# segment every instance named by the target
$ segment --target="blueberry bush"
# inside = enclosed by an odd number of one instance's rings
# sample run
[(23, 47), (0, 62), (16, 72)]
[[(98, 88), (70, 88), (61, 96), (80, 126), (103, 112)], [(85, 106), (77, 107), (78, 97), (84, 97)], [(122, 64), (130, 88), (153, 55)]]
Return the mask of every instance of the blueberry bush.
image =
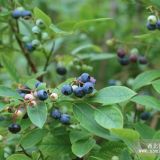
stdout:
[(32, 1), (26, 0), (0, 0), (0, 95), (0, 160), (159, 160), (160, 146), (160, 67), (159, 58), (160, 42), (159, 38), (160, 32), (160, 4), (159, 0), (89, 0), (36, 0)]

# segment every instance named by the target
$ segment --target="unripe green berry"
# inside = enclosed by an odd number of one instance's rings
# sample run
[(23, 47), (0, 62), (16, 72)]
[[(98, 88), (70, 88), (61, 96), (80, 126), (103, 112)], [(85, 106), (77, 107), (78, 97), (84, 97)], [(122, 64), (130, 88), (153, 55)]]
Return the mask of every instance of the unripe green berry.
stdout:
[(139, 54), (139, 50), (137, 48), (133, 48), (132, 50), (131, 48), (130, 54)]
[(49, 36), (47, 32), (43, 32), (41, 38), (42, 36), (42, 40), (48, 40), (49, 38)]
[(29, 42), (30, 41), (30, 37), (26, 36), (23, 36), (22, 39), (23, 42)]
[(37, 19), (36, 21), (36, 25), (41, 28), (45, 28), (45, 25), (43, 20), (41, 19)]
[(119, 160), (119, 157), (115, 156), (113, 156), (111, 160)]
[(4, 140), (3, 139), (3, 136), (1, 134), (0, 136), (0, 141)]
[(40, 34), (41, 30), (40, 29), (38, 26), (34, 26), (32, 29), (32, 32), (36, 34)]
[(150, 15), (147, 20), (148, 20), (149, 24), (155, 25), (157, 21), (157, 19), (155, 15)]
[(33, 47), (38, 47), (40, 45), (40, 41), (37, 39), (35, 39), (31, 42)]

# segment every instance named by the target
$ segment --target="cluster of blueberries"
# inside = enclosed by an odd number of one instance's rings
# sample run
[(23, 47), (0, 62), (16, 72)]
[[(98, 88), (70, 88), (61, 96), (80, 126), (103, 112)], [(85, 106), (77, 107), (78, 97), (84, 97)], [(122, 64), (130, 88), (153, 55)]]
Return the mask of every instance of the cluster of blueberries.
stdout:
[(150, 15), (147, 20), (147, 25), (146, 26), (148, 30), (153, 31), (157, 29), (160, 29), (160, 19), (159, 21), (155, 15)]
[(17, 8), (19, 9), (14, 9), (16, 10), (12, 11), (12, 17), (16, 19), (18, 19), (22, 17), (22, 18), (27, 19), (31, 17), (32, 15), (32, 13), (30, 11), (22, 9), (23, 8)]
[(58, 120), (63, 124), (69, 124), (70, 122), (70, 116), (68, 114), (60, 113), (62, 112), (58, 109), (53, 109), (51, 113), (51, 115), (54, 119)]
[(86, 94), (90, 94), (93, 93), (94, 89), (94, 86), (96, 82), (96, 80), (87, 73), (83, 73), (80, 77), (78, 77), (74, 83), (72, 84), (74, 85), (67, 84), (63, 85), (63, 87), (61, 89), (62, 94), (66, 96), (71, 95), (73, 92), (75, 96), (81, 98), (85, 96)]
[(146, 57), (144, 56), (137, 55), (139, 54), (139, 53), (137, 49), (135, 48), (134, 48), (130, 51), (130, 55), (128, 57), (127, 52), (125, 49), (121, 48), (120, 47), (117, 51), (117, 53), (118, 59), (120, 64), (124, 66), (129, 64), (130, 62), (133, 63), (137, 63), (137, 62), (142, 65), (146, 65), (148, 62)]
[[(48, 100), (48, 95), (47, 91), (43, 90), (39, 90), (34, 93), (32, 93), (31, 89), (29, 87), (25, 86), (24, 86), (19, 89), (17, 89), (17, 91), (20, 95), (21, 96), (23, 97), (25, 101), (27, 101), (30, 105), (35, 106), (36, 104), (36, 98), (37, 98), (42, 101), (46, 100), (47, 98)], [(20, 125), (16, 123), (13, 123), (9, 125), (8, 129), (11, 133), (15, 134), (19, 132), (20, 132), (21, 128), (21, 126)], [(35, 85), (35, 88), (38, 88), (42, 83), (38, 81), (37, 81)], [(23, 115), (26, 116), (26, 115), (27, 114)]]

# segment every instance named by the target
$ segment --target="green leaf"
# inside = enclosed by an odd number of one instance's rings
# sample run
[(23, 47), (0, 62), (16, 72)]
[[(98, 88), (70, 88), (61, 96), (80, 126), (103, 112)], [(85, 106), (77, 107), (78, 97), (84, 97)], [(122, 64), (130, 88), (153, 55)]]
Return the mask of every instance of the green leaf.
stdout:
[(87, 104), (82, 103), (78, 103), (73, 106), (73, 112), (75, 116), (75, 117), (80, 123), (80, 125), (90, 132), (98, 136), (103, 138), (108, 139), (110, 138), (109, 133), (106, 129), (103, 128), (95, 121), (94, 116), (94, 109), (90, 106)]
[(22, 98), (17, 92), (17, 91), (10, 88), (4, 86), (0, 86), (0, 97), (10, 97), (18, 99), (22, 99)]
[(122, 140), (130, 147), (135, 147), (137, 143), (138, 141), (139, 143), (139, 140), (140, 136), (138, 132), (131, 129), (111, 129), (111, 133), (117, 137), (118, 138)]
[(20, 143), (24, 148), (28, 148), (34, 146), (41, 141), (46, 134), (47, 134), (47, 130), (35, 129), (31, 131), (23, 136), (20, 142)]
[(9, 74), (12, 78), (14, 80), (17, 82), (19, 82), (20, 75), (18, 73), (16, 68), (15, 67), (15, 66), (11, 60), (9, 60), (6, 56), (2, 56), (1, 54), (1, 59), (3, 67), (7, 70)]
[(133, 89), (136, 90), (147, 85), (150, 85), (152, 81), (158, 78), (160, 78), (160, 71), (158, 70), (150, 70), (152, 71), (147, 71), (137, 76), (135, 80), (133, 85)]
[(33, 124), (35, 124), (37, 127), (42, 128), (47, 119), (47, 107), (44, 102), (40, 102), (39, 104), (33, 107), (28, 106), (27, 108), (27, 112), (29, 117)]
[(34, 14), (36, 19), (42, 19), (47, 27), (52, 24), (52, 22), (49, 16), (44, 13), (43, 11), (36, 7), (34, 9)]
[(82, 157), (88, 153), (94, 146), (96, 143), (96, 141), (94, 139), (90, 138), (91, 139), (84, 140), (80, 140), (74, 143), (73, 142), (72, 148), (72, 152), (77, 156), (81, 158)]
[(152, 85), (155, 90), (159, 93), (160, 93), (160, 80), (156, 80), (152, 82)]
[(21, 154), (14, 154), (10, 156), (6, 159), (9, 160), (32, 160), (30, 158), (25, 155)]
[(105, 106), (103, 107), (99, 108), (101, 109), (96, 109), (95, 112), (95, 119), (98, 124), (107, 129), (116, 128), (123, 128), (123, 116), (119, 109), (115, 108), (117, 107), (111, 107)]
[(146, 107), (147, 108), (155, 109), (160, 110), (160, 101), (155, 98), (151, 96), (143, 95), (139, 95), (134, 97), (130, 100), (138, 104), (140, 104)]
[(139, 133), (143, 139), (152, 139), (155, 133), (155, 131), (151, 128), (145, 124), (137, 123), (134, 125), (135, 128)]
[(112, 87), (108, 87), (104, 88), (97, 92), (93, 98), (90, 98), (91, 102), (95, 102), (104, 104), (105, 105), (120, 103), (128, 100), (134, 96), (136, 95), (136, 93), (130, 89), (126, 87), (122, 86), (110, 86)]

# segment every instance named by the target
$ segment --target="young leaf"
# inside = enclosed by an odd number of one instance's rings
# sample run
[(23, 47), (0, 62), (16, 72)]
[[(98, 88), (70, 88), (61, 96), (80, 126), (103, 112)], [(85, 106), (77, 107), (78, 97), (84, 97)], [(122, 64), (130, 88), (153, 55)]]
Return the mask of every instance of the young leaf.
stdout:
[(75, 118), (79, 121), (81, 126), (85, 128), (85, 129), (98, 136), (106, 139), (110, 139), (111, 137), (109, 136), (109, 132), (105, 129), (103, 128), (95, 121), (94, 116), (94, 109), (90, 106), (87, 104), (82, 103), (78, 103), (73, 106), (73, 112), (75, 116)]
[(27, 112), (29, 117), (33, 124), (35, 124), (37, 127), (42, 128), (47, 119), (47, 107), (44, 102), (40, 102), (39, 104), (33, 107), (28, 106), (27, 108)]
[(32, 160), (30, 158), (23, 154), (14, 154), (10, 156), (6, 159), (9, 160)]
[(4, 86), (0, 86), (0, 97), (10, 97), (18, 99), (22, 99), (22, 98), (18, 93), (17, 91), (10, 88)]
[(103, 107), (95, 110), (95, 119), (98, 124), (107, 129), (116, 128), (123, 128), (123, 116), (119, 109), (115, 108), (117, 107), (111, 107), (105, 106)]
[(133, 85), (133, 89), (136, 90), (147, 85), (150, 85), (152, 81), (158, 78), (160, 78), (160, 71), (158, 70), (150, 70), (152, 71), (148, 71), (144, 72), (136, 77), (136, 78)]
[(80, 140), (72, 144), (72, 152), (77, 156), (81, 158), (82, 157), (88, 153), (94, 146), (96, 143), (96, 141), (94, 139), (90, 138), (85, 140)]
[(139, 95), (134, 97), (130, 100), (136, 103), (140, 104), (146, 107), (146, 108), (150, 108), (160, 110), (160, 101), (153, 97), (145, 95)]
[(131, 98), (136, 95), (136, 93), (130, 89), (126, 87), (122, 86), (110, 86), (112, 87), (107, 87), (102, 89), (96, 93), (94, 97), (90, 99), (92, 103), (93, 102), (102, 103), (103, 105), (107, 105), (119, 103), (129, 100)]

